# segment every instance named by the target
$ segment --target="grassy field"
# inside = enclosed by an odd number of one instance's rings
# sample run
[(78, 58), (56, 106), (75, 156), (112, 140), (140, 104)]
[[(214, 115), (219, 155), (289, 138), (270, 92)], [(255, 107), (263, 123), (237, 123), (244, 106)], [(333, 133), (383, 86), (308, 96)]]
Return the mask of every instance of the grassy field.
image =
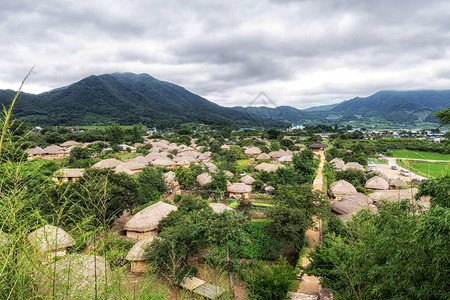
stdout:
[(438, 160), (445, 160), (450, 161), (450, 155), (448, 154), (444, 154), (432, 152), (415, 151), (409, 150), (396, 150), (394, 151), (393, 152), (393, 156), (396, 158), (402, 158), (417, 159)]
[(445, 175), (450, 173), (450, 163), (430, 162), (426, 162), (406, 160), (402, 160), (402, 166), (416, 173), (425, 177), (428, 177), (428, 171), (431, 178), (435, 178), (440, 176)]

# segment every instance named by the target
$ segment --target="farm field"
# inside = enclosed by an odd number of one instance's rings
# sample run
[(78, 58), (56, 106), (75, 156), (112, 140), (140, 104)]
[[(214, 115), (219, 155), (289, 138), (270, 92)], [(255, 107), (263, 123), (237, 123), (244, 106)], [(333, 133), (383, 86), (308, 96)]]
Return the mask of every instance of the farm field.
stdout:
[(393, 152), (393, 157), (398, 158), (420, 159), (433, 160), (445, 160), (450, 161), (450, 154), (444, 154), (432, 152), (417, 151), (409, 150), (396, 150), (394, 151)]
[(450, 173), (450, 163), (430, 162), (426, 162), (406, 160), (402, 160), (403, 163), (401, 165), (416, 173), (425, 177), (428, 177), (428, 168), (430, 173), (429, 173), (431, 178), (434, 178), (445, 175)]

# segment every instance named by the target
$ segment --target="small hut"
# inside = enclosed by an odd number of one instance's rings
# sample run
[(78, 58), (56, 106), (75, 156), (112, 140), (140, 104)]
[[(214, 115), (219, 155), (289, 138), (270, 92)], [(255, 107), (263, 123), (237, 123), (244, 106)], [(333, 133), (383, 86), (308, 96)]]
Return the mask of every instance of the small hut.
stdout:
[(42, 150), (41, 153), (41, 157), (44, 159), (57, 159), (67, 157), (70, 155), (70, 152), (61, 147), (54, 145), (50, 145)]
[(218, 170), (216, 166), (213, 163), (209, 162), (204, 162), (204, 165), (208, 168), (209, 172), (216, 173)]
[(102, 160), (93, 165), (92, 168), (97, 168), (101, 169), (114, 168), (122, 163), (121, 161), (113, 158), (108, 159)]
[(388, 181), (390, 188), (397, 189), (406, 186), (407, 188), (408, 184), (400, 178), (397, 178), (395, 179), (392, 178)]
[(251, 156), (255, 156), (261, 154), (262, 152), (260, 148), (256, 147), (250, 147), (244, 151), (244, 154)]
[(328, 145), (320, 141), (316, 141), (315, 143), (308, 145), (309, 149), (313, 150), (314, 152), (323, 151), (327, 146), (328, 148)]
[(168, 158), (159, 158), (155, 160), (150, 163), (155, 166), (173, 167), (177, 164), (170, 159)]
[(273, 159), (278, 159), (284, 156), (285, 155), (286, 155), (284, 151), (282, 150), (278, 150), (280, 151), (273, 151), (269, 153), (269, 156)]
[(336, 171), (341, 171), (345, 169), (345, 163), (342, 159), (338, 158), (335, 158), (331, 160), (330, 163), (333, 164)]
[(374, 201), (376, 205), (379, 205), (383, 199), (384, 200), (390, 202), (398, 202), (404, 199), (414, 199), (414, 196), (418, 193), (418, 189), (417, 188), (413, 188), (411, 189), (389, 190), (380, 190), (369, 194), (368, 197)]
[(254, 178), (248, 175), (243, 176), (240, 180), (240, 182), (245, 184), (248, 185), (252, 185), (255, 180)]
[(174, 206), (160, 201), (146, 208), (139, 212), (130, 219), (124, 226), (127, 236), (132, 238), (143, 239), (151, 236), (158, 235), (156, 230), (159, 222), (171, 212), (178, 209)]
[(145, 166), (147, 166), (149, 164), (149, 160), (146, 157), (142, 156), (138, 156), (136, 157), (135, 157), (127, 162), (128, 163), (139, 163)]
[(284, 167), (284, 165), (280, 165), (267, 163), (262, 163), (258, 165), (254, 168), (258, 171), (274, 172), (280, 167)]
[(152, 242), (156, 236), (152, 236), (147, 238), (140, 240), (131, 248), (126, 257), (126, 261), (127, 260), (131, 262), (131, 272), (138, 273), (144, 273), (147, 269), (148, 263), (145, 259), (145, 248), (149, 246)]
[(84, 170), (85, 169), (79, 168), (68, 168), (64, 169), (61, 169), (54, 173), (54, 178), (53, 176), (52, 181), (61, 183), (64, 182), (74, 182), (76, 181), (83, 176)]
[(251, 186), (247, 185), (243, 183), (235, 183), (227, 187), (227, 191), (230, 198), (239, 199), (243, 198), (245, 199), (249, 198), (250, 193), (252, 190)]
[(46, 225), (40, 228), (33, 232), (28, 235), (28, 240), (33, 247), (42, 254), (44, 255), (44, 260), (51, 259), (54, 257), (58, 257), (65, 256), (67, 252), (67, 248), (72, 246), (75, 244), (75, 240), (64, 230), (58, 227), (51, 225)]
[(149, 154), (145, 156), (145, 159), (150, 163), (157, 159), (162, 158), (160, 153), (156, 152), (153, 152), (149, 153)]
[(221, 149), (227, 150), (230, 150), (230, 146), (228, 145), (223, 145), (222, 144)]
[(339, 214), (344, 221), (347, 221), (351, 219), (351, 215), (355, 214), (359, 211), (363, 209), (369, 209), (375, 213), (377, 208), (372, 205), (372, 200), (368, 197), (361, 193), (356, 193), (358, 194), (348, 195), (343, 197), (342, 200), (332, 205), (332, 209), (335, 213)]
[(220, 203), (209, 203), (209, 205), (213, 210), (213, 211), (217, 213), (221, 213), (226, 210), (233, 210), (233, 209), (229, 207), (224, 204)]
[(345, 166), (344, 170), (349, 169), (355, 169), (363, 171), (365, 171), (364, 167), (360, 164), (356, 162), (348, 162)]
[(166, 184), (171, 185), (176, 181), (176, 174), (172, 171), (168, 171), (170, 172), (165, 173), (163, 176), (166, 183)]
[(122, 170), (126, 169), (132, 171), (134, 175), (135, 174), (142, 172), (142, 170), (147, 166), (143, 164), (138, 162), (126, 162), (128, 163), (123, 163), (117, 166), (116, 167), (116, 172), (120, 172)]
[(226, 172), (225, 170), (225, 175), (230, 178), (234, 177), (234, 174), (231, 172), (227, 170)]
[(55, 276), (46, 276), (42, 275), (38, 277), (39, 287), (39, 293), (52, 298), (63, 299), (93, 299), (97, 296), (101, 296), (105, 292), (111, 276), (111, 272), (109, 264), (104, 258), (100, 256), (76, 254), (72, 254), (61, 259), (48, 266), (49, 270)]
[(61, 144), (60, 145), (60, 146), (65, 148), (70, 147), (72, 147), (81, 146), (82, 144), (78, 142), (74, 141), (67, 141)]
[(31, 148), (24, 151), (28, 154), (28, 159), (32, 159), (40, 156), (42, 152), (43, 149), (40, 147), (34, 147), (36, 148)]
[(207, 184), (212, 182), (212, 178), (210, 174), (205, 172), (197, 176), (196, 179), (197, 183), (202, 187)]
[(256, 157), (256, 160), (270, 160), (271, 158), (272, 157), (268, 154), (266, 153), (262, 153)]
[(331, 184), (329, 189), (332, 194), (336, 197), (340, 197), (342, 196), (356, 194), (357, 192), (356, 188), (351, 184), (348, 182), (344, 180), (340, 180)]
[(364, 186), (366, 189), (379, 190), (388, 190), (389, 188), (389, 183), (385, 180), (379, 176), (375, 176), (367, 180), (367, 181)]

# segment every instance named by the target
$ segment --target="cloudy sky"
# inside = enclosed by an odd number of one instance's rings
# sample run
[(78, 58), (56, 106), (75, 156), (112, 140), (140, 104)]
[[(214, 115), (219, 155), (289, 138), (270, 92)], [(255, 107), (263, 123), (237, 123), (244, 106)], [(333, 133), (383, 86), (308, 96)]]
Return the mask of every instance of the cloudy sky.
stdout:
[(450, 1), (398, 0), (238, 0), (217, 1), (205, 0), (78, 0), (74, 1), (54, 0), (12, 0), (0, 2), (0, 89), (17, 89), (22, 79), (34, 64), (36, 68), (23, 89), (27, 92), (38, 93), (72, 83), (90, 75), (117, 72), (147, 73), (159, 79), (174, 82), (216, 103), (227, 106), (251, 104), (257, 95), (263, 91), (278, 105), (290, 105), (301, 108), (334, 103), (357, 96), (367, 96), (381, 90), (450, 89)]

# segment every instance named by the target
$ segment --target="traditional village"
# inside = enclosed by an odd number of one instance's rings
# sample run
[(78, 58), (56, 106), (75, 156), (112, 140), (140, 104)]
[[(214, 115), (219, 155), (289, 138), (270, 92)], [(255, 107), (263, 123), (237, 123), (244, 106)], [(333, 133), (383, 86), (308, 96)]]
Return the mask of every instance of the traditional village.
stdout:
[[(29, 188), (40, 190), (48, 203), (39, 206), (42, 214), (49, 213), (46, 224), (29, 233), (26, 239), (41, 263), (36, 272), (43, 274), (48, 270), (55, 270), (54, 276), (36, 277), (36, 286), (41, 296), (64, 297), (74, 295), (91, 298), (94, 294), (113, 297), (107, 281), (118, 280), (127, 287), (121, 292), (137, 294), (147, 292), (149, 280), (163, 289), (153, 293), (168, 293), (169, 298), (247, 299), (252, 288), (258, 288), (249, 276), (254, 268), (278, 268), (276, 272), (296, 274), (286, 280), (288, 296), (292, 299), (333, 299), (333, 290), (321, 286), (320, 276), (308, 271), (311, 252), (326, 239), (331, 224), (347, 223), (362, 210), (374, 215), (387, 204), (411, 201), (423, 211), (429, 210), (431, 196), (419, 191), (419, 184), (430, 176), (415, 169), (408, 169), (410, 161), (396, 155), (399, 138), (357, 139), (341, 139), (356, 133), (350, 129), (336, 133), (317, 133), (317, 128), (287, 130), (235, 130), (170, 133), (146, 132), (140, 126), (134, 126), (133, 132), (114, 125), (104, 130), (105, 141), (81, 142), (90, 131), (74, 133), (70, 127), (59, 131), (79, 140), (68, 140), (43, 147), (35, 146), (24, 150), (25, 164), (49, 175), (36, 186), (31, 180)], [(56, 131), (28, 136), (32, 143), (46, 144), (45, 137), (55, 136)], [(439, 163), (448, 177), (449, 155), (442, 154)], [(429, 148), (443, 146), (437, 141), (427, 141)], [(8, 245), (8, 234), (1, 232), (3, 246)], [(64, 274), (69, 271), (81, 274), (69, 279)], [(406, 142), (413, 146), (417, 141), (411, 138)], [(393, 148), (383, 152), (376, 147), (387, 147)], [(58, 203), (63, 199), (68, 202), (61, 207)], [(101, 210), (90, 215), (93, 209)]]

